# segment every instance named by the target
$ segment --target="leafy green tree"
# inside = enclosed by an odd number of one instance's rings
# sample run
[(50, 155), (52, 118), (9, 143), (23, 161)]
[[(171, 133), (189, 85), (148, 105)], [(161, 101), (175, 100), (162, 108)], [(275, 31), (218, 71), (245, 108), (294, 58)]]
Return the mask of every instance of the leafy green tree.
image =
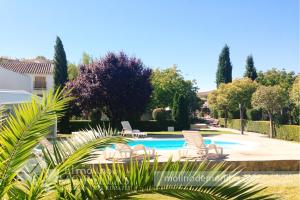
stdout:
[[(266, 86), (273, 86), (277, 85), (281, 87), (283, 91), (283, 96), (288, 97), (293, 84), (296, 77), (294, 72), (287, 72), (285, 69), (279, 70), (275, 68), (272, 68), (272, 69), (265, 72), (259, 72), (256, 81), (260, 84)], [(279, 120), (280, 123), (291, 123), (292, 121), (292, 112), (295, 108), (294, 104), (287, 98), (287, 103), (283, 108), (282, 106), (281, 112), (275, 116), (276, 120)], [(285, 115), (287, 116), (283, 116), (283, 114)]]
[(245, 79), (237, 79), (235, 80), (231, 83), (225, 85), (225, 89), (228, 95), (227, 97), (229, 102), (229, 110), (231, 111), (235, 111), (239, 109), (240, 114), (241, 126), (241, 131), (243, 135), (244, 126), (243, 121), (246, 108), (250, 108), (252, 95), (255, 91), (257, 87), (257, 83), (248, 78), (243, 78)]
[(42, 60), (46, 60), (48, 59), (44, 56), (40, 55), (35, 57), (37, 58), (35, 59)]
[(272, 69), (265, 72), (260, 71), (256, 80), (259, 84), (266, 86), (273, 86), (278, 85), (283, 89), (286, 94), (287, 96), (288, 94), (288, 92), (292, 86), (296, 77), (294, 72), (287, 72), (285, 69), (279, 70), (275, 68), (272, 68)]
[(153, 87), (150, 103), (149, 105), (150, 109), (158, 108), (173, 107), (173, 100), (176, 93), (186, 95), (188, 100), (189, 111), (192, 112), (201, 107), (201, 101), (197, 96), (197, 92), (198, 88), (195, 85), (195, 81), (187, 80), (184, 79), (180, 71), (178, 70), (176, 64), (172, 67), (164, 70), (157, 69), (153, 71), (151, 78), (151, 83)]
[(85, 52), (83, 52), (82, 57), (82, 64), (87, 65), (87, 64), (91, 64), (93, 61), (92, 57), (87, 53)]
[(176, 95), (174, 99), (174, 104), (173, 109), (174, 111), (173, 118), (176, 124), (176, 128), (179, 130), (187, 130), (190, 128), (189, 115), (188, 105), (187, 98), (183, 95), (179, 94), (178, 97)]
[(257, 74), (256, 69), (254, 65), (254, 63), (252, 55), (251, 55), (247, 57), (246, 62), (246, 70), (244, 76), (245, 77), (247, 77), (253, 80), (255, 80), (257, 78)]
[(280, 111), (286, 104), (286, 96), (284, 96), (284, 92), (282, 88), (279, 87), (281, 86), (259, 86), (255, 93), (253, 94), (252, 99), (252, 106), (257, 109), (261, 109), (266, 111), (268, 114), (270, 122), (270, 132), (269, 136), (271, 139), (274, 135), (274, 130), (273, 117), (275, 113)]
[(212, 92), (208, 94), (207, 98), (208, 106), (211, 111), (211, 113), (215, 119), (216, 117), (217, 119), (218, 115), (217, 99), (217, 90), (216, 90), (212, 91)]
[(293, 124), (299, 124), (300, 122), (300, 103), (300, 75), (298, 75), (293, 84), (289, 94), (290, 95), (291, 107), (291, 114), (292, 120), (291, 120)]
[[(68, 80), (68, 71), (66, 55), (61, 39), (57, 36), (56, 41), (56, 43), (54, 47), (55, 52), (54, 53), (54, 60), (53, 58), (54, 66), (54, 90), (56, 91), (60, 88), (64, 88)], [(69, 114), (70, 113), (66, 112), (64, 117), (62, 117), (58, 124), (58, 128), (61, 133), (69, 133)]]
[(69, 63), (68, 66), (68, 79), (71, 81), (75, 79), (78, 75), (79, 74), (79, 70), (76, 64), (74, 63)]
[[(242, 123), (244, 116), (245, 109), (250, 107), (251, 105), (251, 101), (252, 95), (255, 91), (257, 87), (257, 84), (250, 79), (248, 78), (244, 78), (242, 79), (237, 79), (230, 83), (226, 84), (221, 84), (218, 89), (214, 91), (208, 95), (208, 101), (209, 107), (213, 110), (218, 110), (224, 113), (225, 123), (225, 127), (227, 127), (227, 120), (229, 112), (235, 112), (239, 110), (240, 110), (240, 114), (241, 122)], [(240, 127), (243, 128), (243, 126)]]
[(290, 93), (290, 98), (293, 103), (297, 106), (300, 107), (300, 75), (298, 75), (295, 80), (292, 86)]
[(232, 67), (230, 59), (230, 53), (229, 48), (226, 44), (219, 56), (218, 66), (216, 74), (216, 83), (218, 88), (221, 83), (228, 83), (232, 81)]

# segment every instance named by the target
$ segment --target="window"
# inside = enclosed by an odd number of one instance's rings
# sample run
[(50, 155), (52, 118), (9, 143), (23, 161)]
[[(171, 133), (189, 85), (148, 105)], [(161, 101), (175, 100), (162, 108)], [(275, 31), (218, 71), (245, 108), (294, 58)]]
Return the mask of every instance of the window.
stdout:
[(34, 84), (34, 88), (35, 90), (39, 90), (46, 89), (46, 77), (42, 77), (36, 76), (35, 79)]

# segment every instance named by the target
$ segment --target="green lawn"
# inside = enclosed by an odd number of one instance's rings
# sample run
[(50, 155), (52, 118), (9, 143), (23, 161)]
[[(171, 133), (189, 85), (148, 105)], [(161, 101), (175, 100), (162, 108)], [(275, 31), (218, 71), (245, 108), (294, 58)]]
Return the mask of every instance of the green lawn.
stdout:
[[(198, 131), (199, 133), (200, 134), (205, 134), (203, 135), (207, 134), (210, 135), (215, 134), (213, 135), (218, 134), (237, 134), (235, 133), (230, 131), (226, 131), (210, 130), (202, 130)], [(180, 135), (183, 133), (180, 131), (162, 131), (158, 132), (147, 132), (147, 134), (156, 134), (160, 135), (158, 134), (167, 135)]]

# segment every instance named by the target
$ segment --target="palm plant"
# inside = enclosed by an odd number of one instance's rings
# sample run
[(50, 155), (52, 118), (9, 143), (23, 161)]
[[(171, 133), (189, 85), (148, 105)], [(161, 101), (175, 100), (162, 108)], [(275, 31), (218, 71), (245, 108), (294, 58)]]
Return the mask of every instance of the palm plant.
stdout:
[[(69, 179), (69, 187), (60, 187), (59, 194), (60, 199), (76, 200), (83, 199), (135, 199), (135, 195), (147, 193), (157, 193), (185, 200), (196, 199), (239, 199), (243, 200), (248, 199), (277, 199), (269, 195), (258, 195), (264, 188), (258, 186), (244, 179), (237, 179), (236, 175), (238, 171), (229, 171), (224, 168), (224, 164), (219, 164), (209, 167), (203, 161), (201, 164), (185, 162), (184, 163), (176, 162), (172, 162), (171, 159), (160, 167), (156, 158), (152, 164), (146, 157), (141, 163), (136, 160), (132, 160), (127, 167), (122, 164), (118, 164), (114, 163), (111, 167), (106, 166), (102, 169), (100, 165), (98, 171), (93, 170), (89, 178), (82, 174), (75, 179)], [(183, 175), (187, 176), (192, 180), (199, 176), (205, 176), (205, 181), (196, 183), (188, 182), (164, 183), (165, 177), (179, 177)]]
[(14, 109), (14, 115), (10, 115), (2, 124), (0, 136), (0, 198), (4, 198), (12, 187), (16, 176), (24, 166), (25, 162), (31, 157), (32, 151), (42, 138), (44, 138), (49, 132), (50, 127), (55, 124), (55, 120), (62, 115), (58, 112), (63, 110), (69, 99), (69, 97), (63, 98), (63, 90), (61, 92), (51, 93), (43, 98), (41, 101), (36, 97), (29, 103), (21, 104)]
[[(31, 102), (18, 105), (14, 110), (14, 114), (5, 119), (1, 119), (0, 136), (0, 199), (6, 198), (19, 199), (40, 199), (54, 192), (58, 181), (59, 176), (67, 174), (72, 167), (76, 167), (83, 163), (95, 158), (94, 150), (99, 147), (104, 147), (114, 142), (122, 142), (125, 140), (118, 137), (104, 137), (107, 133), (102, 130), (97, 130), (103, 133), (99, 135), (94, 134), (93, 137), (87, 134), (80, 134), (78, 137), (64, 141), (54, 141), (52, 151), (42, 146), (44, 154), (43, 159), (34, 156), (33, 151), (36, 147), (49, 133), (51, 127), (55, 125), (57, 119), (61, 117), (66, 106), (71, 99), (65, 90), (59, 90), (55, 93), (50, 92), (40, 100), (38, 97), (33, 97)], [(29, 167), (32, 162), (36, 163), (34, 167)], [(0, 116), (4, 109), (2, 106)], [(36, 173), (35, 168), (40, 168)]]

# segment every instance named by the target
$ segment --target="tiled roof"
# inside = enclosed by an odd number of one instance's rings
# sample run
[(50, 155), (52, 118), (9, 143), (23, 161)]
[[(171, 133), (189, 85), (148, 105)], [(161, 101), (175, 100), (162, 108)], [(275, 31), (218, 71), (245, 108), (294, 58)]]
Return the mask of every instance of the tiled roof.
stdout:
[(53, 72), (52, 62), (46, 62), (40, 63), (34, 62), (16, 61), (11, 61), (9, 62), (0, 62), (0, 67), (2, 67), (15, 72), (25, 74), (52, 74)]

